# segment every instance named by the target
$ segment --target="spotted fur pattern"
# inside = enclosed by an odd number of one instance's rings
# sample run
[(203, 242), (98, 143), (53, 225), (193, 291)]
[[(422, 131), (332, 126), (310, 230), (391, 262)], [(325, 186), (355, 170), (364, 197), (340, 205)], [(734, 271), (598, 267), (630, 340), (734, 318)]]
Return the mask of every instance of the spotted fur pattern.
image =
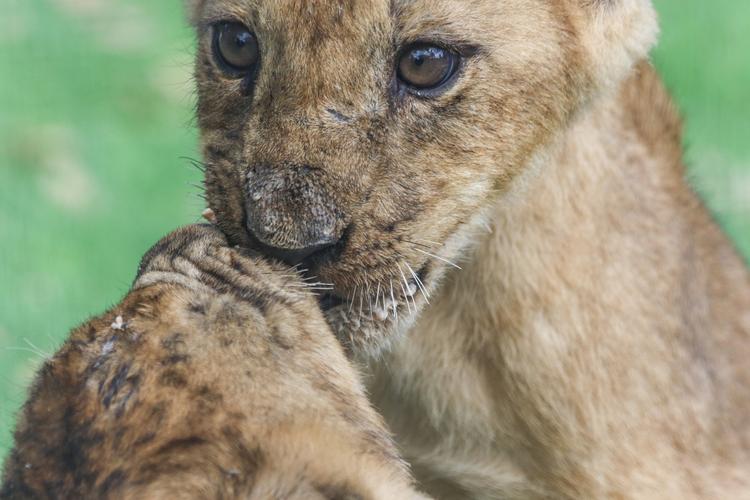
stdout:
[(73, 331), (63, 347), (40, 370), (17, 426), (16, 445), (6, 463), (0, 498), (110, 498), (125, 499), (170, 498), (319, 499), (422, 498), (411, 490), (409, 476), (378, 416), (370, 408), (357, 377), (325, 323), (309, 291), (292, 271), (276, 268), (229, 247), (220, 231), (208, 226), (192, 226), (177, 231), (157, 244), (145, 257), (133, 289), (121, 303)]

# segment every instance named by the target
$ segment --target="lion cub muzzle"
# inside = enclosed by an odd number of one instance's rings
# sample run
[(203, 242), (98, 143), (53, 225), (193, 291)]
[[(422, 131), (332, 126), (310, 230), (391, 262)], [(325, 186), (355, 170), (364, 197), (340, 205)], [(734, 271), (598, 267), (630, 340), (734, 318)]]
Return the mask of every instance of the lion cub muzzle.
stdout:
[(256, 249), (267, 255), (292, 265), (298, 264), (314, 257), (318, 260), (335, 258), (337, 247), (348, 223), (339, 204), (332, 195), (326, 173), (322, 169), (307, 165), (286, 164), (277, 166), (261, 165), (249, 168), (246, 175), (245, 198), (246, 228)]

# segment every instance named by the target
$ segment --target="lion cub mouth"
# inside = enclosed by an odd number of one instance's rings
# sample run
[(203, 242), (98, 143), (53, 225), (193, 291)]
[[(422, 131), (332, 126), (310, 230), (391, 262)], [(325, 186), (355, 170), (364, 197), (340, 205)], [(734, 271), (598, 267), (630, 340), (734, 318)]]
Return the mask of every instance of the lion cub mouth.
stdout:
[(397, 281), (390, 282), (388, 286), (378, 286), (370, 290), (361, 290), (356, 288), (345, 297), (336, 293), (335, 288), (318, 293), (318, 302), (322, 311), (328, 315), (332, 312), (337, 312), (339, 316), (350, 321), (367, 319), (372, 321), (385, 322), (390, 319), (394, 321), (398, 319), (399, 314), (406, 315), (417, 311), (418, 294), (422, 294), (426, 302), (430, 301), (424, 284), (427, 265), (409, 279), (404, 276)]
[(318, 296), (318, 302), (322, 310), (326, 312), (332, 309), (345, 303), (345, 300), (332, 293), (325, 293)]
[[(381, 282), (362, 285), (361, 281), (352, 276), (350, 283), (336, 283), (322, 282), (319, 277), (322, 266), (336, 266), (331, 259), (311, 259), (290, 268), (300, 275), (306, 289), (315, 295), (320, 308), (329, 323), (338, 335), (353, 340), (358, 333), (363, 333), (368, 337), (385, 335), (391, 326), (410, 323), (424, 304), (428, 304), (430, 297), (428, 289), (430, 261), (424, 264), (418, 271), (414, 271), (408, 264), (398, 265), (392, 274), (391, 278)], [(204, 219), (216, 225), (216, 216), (210, 208), (203, 212)]]

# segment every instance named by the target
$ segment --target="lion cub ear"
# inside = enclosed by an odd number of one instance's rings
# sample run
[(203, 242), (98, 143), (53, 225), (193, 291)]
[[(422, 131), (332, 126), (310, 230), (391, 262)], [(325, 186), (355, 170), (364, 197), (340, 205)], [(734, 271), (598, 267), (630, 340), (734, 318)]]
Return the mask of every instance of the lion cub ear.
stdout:
[(578, 3), (582, 13), (581, 39), (590, 64), (590, 71), (596, 85), (600, 87), (609, 87), (617, 84), (627, 75), (635, 64), (646, 57), (658, 38), (658, 19), (651, 0), (573, 0)]

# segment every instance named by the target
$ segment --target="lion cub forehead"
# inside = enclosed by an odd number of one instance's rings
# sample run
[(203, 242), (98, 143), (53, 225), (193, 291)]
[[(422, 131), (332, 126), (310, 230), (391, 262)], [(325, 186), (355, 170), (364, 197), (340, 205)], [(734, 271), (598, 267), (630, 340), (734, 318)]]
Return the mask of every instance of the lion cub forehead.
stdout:
[(319, 28), (332, 24), (339, 24), (343, 22), (358, 24), (386, 19), (390, 16), (392, 2), (388, 0), (205, 0), (201, 1), (193, 0), (192, 12), (199, 20), (232, 17), (250, 24), (274, 22), (283, 26), (293, 27), (300, 24), (311, 27), (316, 24)]
[(459, 44), (471, 44), (491, 46), (535, 38), (533, 34), (547, 31), (561, 4), (567, 4), (569, 0), (187, 0), (193, 22), (199, 26), (207, 26), (214, 22), (232, 19), (242, 22), (251, 28), (268, 36), (286, 38), (302, 46), (325, 39), (358, 40), (369, 44), (386, 41), (395, 47), (417, 40), (428, 40)]
[(316, 31), (320, 34), (328, 30), (362, 27), (383, 29), (386, 25), (391, 30), (396, 42), (418, 38), (441, 37), (463, 39), (470, 33), (477, 33), (490, 28), (492, 19), (512, 18), (514, 13), (528, 11), (531, 4), (538, 4), (535, 0), (284, 0), (188, 0), (188, 6), (193, 20), (199, 25), (225, 19), (235, 19), (256, 28), (299, 31), (304, 30)]

